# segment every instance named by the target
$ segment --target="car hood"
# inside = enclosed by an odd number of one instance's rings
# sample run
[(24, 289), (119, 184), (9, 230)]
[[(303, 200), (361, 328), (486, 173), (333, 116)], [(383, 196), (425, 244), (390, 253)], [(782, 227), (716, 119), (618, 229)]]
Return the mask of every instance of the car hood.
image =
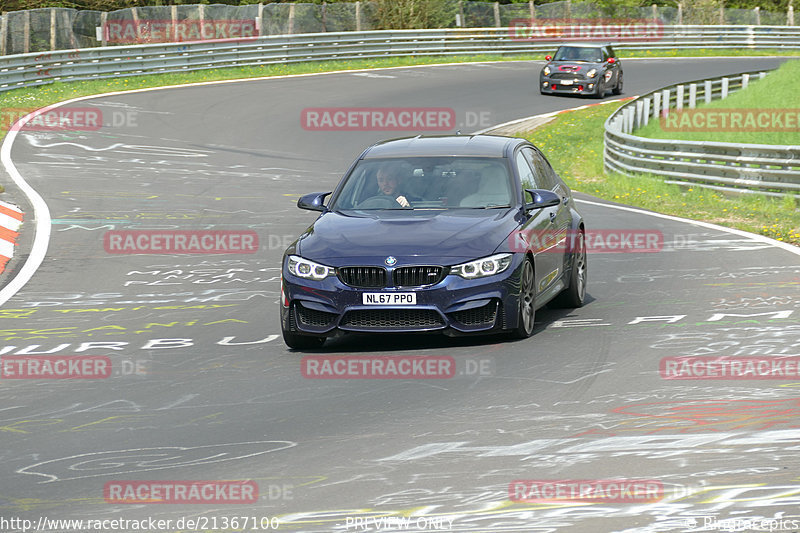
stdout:
[(397, 265), (430, 263), (449, 265), (490, 255), (499, 247), (506, 251), (505, 239), (520, 225), (516, 218), (520, 211), (510, 208), (498, 209), (464, 209), (441, 211), (384, 211), (369, 213), (363, 211), (342, 213), (328, 212), (319, 217), (297, 243), (297, 253), (309, 259), (323, 262), (334, 267), (357, 264), (370, 265), (383, 265), (386, 258), (391, 255), (397, 259)]
[(589, 71), (593, 69), (598, 69), (599, 71), (602, 67), (602, 63), (579, 62), (567, 61), (555, 61), (557, 62), (552, 62), (547, 65), (551, 68), (551, 74), (556, 73), (579, 74), (584, 75)]

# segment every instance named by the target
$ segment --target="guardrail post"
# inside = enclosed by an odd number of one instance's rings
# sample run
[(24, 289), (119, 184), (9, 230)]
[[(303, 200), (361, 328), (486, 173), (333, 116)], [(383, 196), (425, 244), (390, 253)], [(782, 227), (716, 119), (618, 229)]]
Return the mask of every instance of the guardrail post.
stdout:
[(658, 7), (656, 4), (652, 4), (651, 7), (652, 16), (653, 20), (658, 20)]
[(761, 7), (757, 6), (754, 9), (754, 10), (756, 21), (756, 25), (759, 26), (761, 25), (760, 8)]
[[(287, 32), (289, 34), (293, 34), (294, 32), (295, 5), (295, 3), (289, 3), (288, 25)], [(356, 13), (357, 27), (358, 25), (359, 14), (360, 8), (360, 2), (356, 2)]]
[(729, 90), (729, 78), (725, 77), (723, 77), (721, 81), (721, 94), (720, 98), (723, 99), (727, 98)]
[(676, 87), (676, 110), (680, 111), (683, 109), (684, 99), (684, 85), (681, 84)]
[(662, 92), (662, 111), (661, 116), (668, 116), (670, 107), (671, 91), (669, 89), (663, 89)]
[(643, 120), (642, 113), (643, 115), (643, 102), (640, 100), (636, 100), (636, 111), (635, 128), (641, 128)]
[(624, 111), (625, 121), (626, 125), (625, 129), (625, 133), (632, 133), (634, 125), (634, 109), (630, 107), (626, 107)]
[(30, 52), (30, 11), (26, 9), (24, 17), (23, 38), (23, 53), (27, 53)]
[(661, 110), (661, 93), (655, 92), (653, 95), (653, 115), (652, 113), (653, 118), (657, 118), (660, 114)]
[(495, 1), (493, 5), (494, 14), (495, 26), (497, 28), (501, 27), (501, 23), (499, 6), (499, 2)]
[(170, 9), (172, 36), (172, 41), (178, 41), (177, 32), (177, 5), (173, 4)]
[(696, 83), (692, 83), (689, 87), (689, 108), (693, 110), (696, 106), (697, 85)]
[(138, 37), (139, 31), (139, 18), (138, 11), (137, 7), (132, 7), (131, 10), (132, 20), (133, 18), (135, 30)]
[(535, 21), (535, 9), (534, 0), (529, 0), (529, 9), (531, 21)]
[(643, 126), (646, 126), (649, 122), (651, 102), (651, 98), (645, 98), (644, 103), (643, 122)]
[[(356, 26), (356, 31), (361, 31), (361, 4), (360, 0), (356, 2), (355, 10)], [(290, 5), (294, 6), (294, 2)], [(292, 12), (293, 14), (293, 9)]]
[(682, 25), (683, 14), (682, 1), (679, 1), (677, 5), (677, 25)]
[(749, 83), (749, 78), (750, 78), (749, 74), (743, 74), (742, 77), (742, 89), (746, 89), (748, 87)]
[(107, 12), (101, 12), (100, 24), (101, 46), (103, 47), (107, 46), (107, 39), (108, 35), (107, 26)]
[(704, 83), (704, 102), (709, 104), (712, 100), (712, 84), (711, 80), (706, 80)]
[(8, 15), (2, 15), (0, 18), (0, 55), (6, 55), (6, 46), (8, 31)]
[(790, 1), (790, 3), (787, 10), (787, 25), (794, 25), (794, 11), (793, 6)]
[(50, 50), (56, 50), (56, 10), (51, 7), (50, 10)]

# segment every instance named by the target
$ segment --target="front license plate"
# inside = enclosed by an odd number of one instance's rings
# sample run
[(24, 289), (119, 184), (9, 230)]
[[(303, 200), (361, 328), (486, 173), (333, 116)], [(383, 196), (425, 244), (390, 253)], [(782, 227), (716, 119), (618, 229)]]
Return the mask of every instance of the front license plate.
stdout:
[(563, 85), (571, 85), (573, 84), (573, 80), (562, 80), (560, 83)]
[(412, 293), (362, 293), (362, 301), (364, 305), (416, 305), (416, 293), (410, 292)]

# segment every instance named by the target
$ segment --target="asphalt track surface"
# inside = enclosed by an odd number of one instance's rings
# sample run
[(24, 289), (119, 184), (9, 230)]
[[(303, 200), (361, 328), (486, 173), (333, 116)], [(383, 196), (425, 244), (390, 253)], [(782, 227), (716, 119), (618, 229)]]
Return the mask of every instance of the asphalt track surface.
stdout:
[[(692, 523), (722, 531), (724, 519), (781, 519), (779, 531), (798, 531), (800, 516), (800, 383), (793, 381), (681, 381), (661, 379), (658, 362), (667, 356), (800, 356), (800, 262), (796, 254), (747, 236), (614, 207), (581, 194), (579, 207), (589, 228), (664, 232), (664, 249), (658, 253), (589, 255), (588, 304), (579, 310), (540, 310), (532, 339), (514, 342), (492, 337), (450, 339), (436, 336), (353, 337), (331, 342), (313, 354), (453, 356), (461, 373), (453, 378), (436, 380), (311, 380), (301, 376), (301, 353), (288, 351), (278, 334), (279, 264), (284, 242), (300, 233), (315, 216), (294, 206), (301, 193), (331, 190), (349, 163), (370, 143), (404, 133), (307, 131), (300, 127), (300, 111), (307, 107), (452, 107), (465, 132), (526, 116), (592, 103), (583, 99), (539, 96), (535, 83), (540, 61), (395, 69), (228, 83), (98, 97), (75, 105), (98, 106), (106, 116), (133, 116), (136, 123), (68, 135), (49, 132), (20, 133), (10, 150), (14, 166), (49, 205), (53, 225), (47, 255), (33, 278), (0, 309), (0, 354), (108, 355), (114, 370), (108, 379), (60, 380), (3, 379), (0, 383), (0, 517), (7, 519), (170, 519), (169, 531), (182, 530), (177, 519), (205, 517), (205, 530), (221, 530), (224, 517), (271, 517), (280, 517), (280, 531), (435, 531), (693, 531)], [(122, 229), (216, 229), (257, 231), (262, 248), (253, 255), (117, 255), (104, 252), (103, 233)], [(257, 504), (117, 504), (104, 500), (105, 484), (133, 480), (254, 480), (260, 490)], [(664, 485), (663, 499), (652, 502), (510, 502), (508, 490), (512, 480), (592, 480), (653, 479)], [(626, 96), (675, 82), (775, 66), (779, 58), (625, 61)], [(21, 268), (32, 243), (27, 232), (4, 283)], [(9, 183), (9, 196), (31, 212), (24, 196)]]

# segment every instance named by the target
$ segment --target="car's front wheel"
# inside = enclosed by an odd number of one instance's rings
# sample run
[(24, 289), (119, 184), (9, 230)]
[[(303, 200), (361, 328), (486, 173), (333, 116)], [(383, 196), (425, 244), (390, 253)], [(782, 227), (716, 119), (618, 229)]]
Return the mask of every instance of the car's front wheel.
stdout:
[(320, 337), (304, 335), (299, 335), (282, 329), (283, 338), (285, 343), (290, 349), (299, 349), (297, 350), (319, 348), (325, 343), (325, 337)]
[(582, 230), (577, 233), (578, 237), (578, 242), (573, 257), (569, 286), (551, 301), (550, 306), (557, 308), (575, 308), (583, 306), (585, 300), (585, 296), (587, 277), (587, 258), (585, 236), (585, 232)]
[(517, 328), (512, 331), (512, 337), (521, 339), (530, 337), (533, 334), (535, 314), (535, 290), (534, 271), (532, 262), (530, 258), (526, 258), (522, 266), (520, 278), (520, 287)]
[(601, 78), (598, 82), (596, 88), (596, 92), (593, 96), (598, 99), (602, 99), (604, 96), (606, 91), (605, 86), (605, 81)]

